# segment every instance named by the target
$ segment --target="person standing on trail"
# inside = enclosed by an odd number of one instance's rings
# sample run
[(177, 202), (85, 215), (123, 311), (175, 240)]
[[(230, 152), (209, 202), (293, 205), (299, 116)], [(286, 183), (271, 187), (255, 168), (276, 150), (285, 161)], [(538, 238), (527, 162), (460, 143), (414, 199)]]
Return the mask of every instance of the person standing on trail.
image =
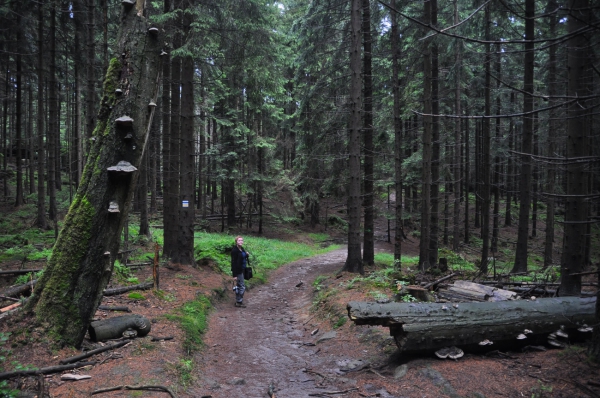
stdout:
[(244, 291), (246, 290), (244, 278), (244, 271), (247, 266), (249, 253), (243, 248), (243, 239), (240, 235), (235, 238), (235, 244), (231, 252), (231, 268), (234, 284), (233, 290), (235, 291), (236, 297), (235, 307), (245, 308), (246, 306), (243, 302)]

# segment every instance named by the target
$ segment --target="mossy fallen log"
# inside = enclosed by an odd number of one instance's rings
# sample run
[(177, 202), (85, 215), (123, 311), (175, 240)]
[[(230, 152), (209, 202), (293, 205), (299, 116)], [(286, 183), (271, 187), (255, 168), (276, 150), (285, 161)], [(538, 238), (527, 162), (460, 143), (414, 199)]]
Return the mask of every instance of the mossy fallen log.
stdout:
[(591, 333), (577, 331), (584, 325), (593, 325), (597, 323), (595, 315), (596, 298), (562, 297), (564, 298), (545, 298), (534, 300), (521, 300), (496, 302), (446, 303), (390, 303), (384, 304), (350, 301), (347, 306), (349, 318), (358, 325), (380, 325), (388, 327), (401, 352), (419, 352), (434, 351), (442, 347), (457, 346), (467, 349), (481, 348), (484, 342), (492, 342), (495, 349), (501, 346), (519, 346), (528, 345), (547, 339), (549, 334), (561, 329), (573, 339), (587, 335), (591, 337)]

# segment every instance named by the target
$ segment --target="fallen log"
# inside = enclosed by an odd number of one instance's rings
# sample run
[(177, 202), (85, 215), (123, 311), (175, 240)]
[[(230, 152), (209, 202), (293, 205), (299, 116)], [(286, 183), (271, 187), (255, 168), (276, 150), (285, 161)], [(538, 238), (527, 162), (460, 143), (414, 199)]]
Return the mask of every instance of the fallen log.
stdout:
[(104, 296), (109, 296), (118, 295), (129, 291), (138, 290), (147, 290), (152, 288), (153, 286), (153, 282), (148, 282), (144, 283), (130, 286), (121, 287), (109, 289), (105, 289), (103, 293)]
[[(384, 304), (350, 301), (347, 306), (349, 318), (357, 325), (379, 325), (388, 327), (401, 352), (427, 352), (450, 346), (456, 346), (471, 350), (482, 346), (485, 341), (493, 343), (495, 349), (500, 345), (517, 346), (521, 344), (530, 345), (534, 342), (547, 339), (548, 335), (561, 328), (572, 337), (576, 337), (579, 332), (576, 330), (585, 324), (592, 325), (596, 324), (595, 311), (596, 298), (561, 297), (532, 300), (519, 300), (492, 302), (479, 302), (451, 304), (435, 303), (388, 303)], [(526, 338), (517, 341), (524, 333)]]
[(33, 375), (48, 374), (60, 372), (66, 370), (70, 370), (86, 366), (94, 365), (98, 362), (93, 361), (91, 362), (80, 362), (72, 364), (53, 366), (44, 368), (27, 370), (20, 370), (0, 373), (0, 380), (5, 380), (17, 377), (28, 376)]
[(1, 292), (0, 293), (3, 296), (17, 298), (26, 293), (30, 293), (32, 289), (36, 284), (37, 280), (26, 282), (28, 283), (24, 284), (10, 287)]
[(145, 336), (150, 332), (151, 324), (148, 319), (140, 315), (124, 315), (103, 320), (91, 322), (88, 330), (91, 341), (102, 341), (119, 338), (123, 337), (123, 333), (129, 329), (135, 330), (137, 333), (136, 337), (141, 337)]
[(454, 286), (456, 286), (467, 289), (477, 291), (483, 292), (489, 295), (489, 301), (500, 301), (517, 299), (518, 297), (516, 293), (512, 291), (506, 290), (496, 287), (487, 286), (469, 281), (459, 280), (454, 282)]
[(40, 271), (43, 269), (20, 269), (18, 270), (6, 270), (0, 271), (0, 275), (18, 275), (30, 273), (35, 273)]

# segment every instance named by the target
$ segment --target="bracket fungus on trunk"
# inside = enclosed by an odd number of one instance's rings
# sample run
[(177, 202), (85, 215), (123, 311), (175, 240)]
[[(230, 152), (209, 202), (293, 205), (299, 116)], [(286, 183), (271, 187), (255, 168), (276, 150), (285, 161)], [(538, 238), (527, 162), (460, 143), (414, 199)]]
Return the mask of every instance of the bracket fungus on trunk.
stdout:
[(133, 125), (133, 121), (135, 121), (130, 117), (126, 115), (125, 115), (116, 119), (115, 122), (117, 126), (126, 127), (130, 127)]
[(111, 201), (109, 204), (108, 212), (111, 213), (120, 213), (120, 211), (118, 203), (115, 201)]
[(130, 163), (126, 161), (119, 161), (117, 165), (106, 168), (108, 172), (118, 175), (124, 175), (137, 171), (137, 168)]
[(159, 33), (159, 29), (155, 27), (150, 27), (148, 30), (148, 31), (151, 35), (155, 36)]
[(134, 4), (135, 6), (135, 0), (122, 0), (121, 2), (122, 4), (127, 10), (133, 7)]

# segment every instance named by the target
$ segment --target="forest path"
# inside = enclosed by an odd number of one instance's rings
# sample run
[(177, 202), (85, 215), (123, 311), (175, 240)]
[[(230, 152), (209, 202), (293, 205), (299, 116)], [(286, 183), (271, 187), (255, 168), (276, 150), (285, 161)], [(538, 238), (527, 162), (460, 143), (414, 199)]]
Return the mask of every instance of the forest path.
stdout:
[[(276, 397), (305, 398), (312, 392), (323, 392), (328, 383), (323, 383), (323, 369), (336, 368), (335, 356), (326, 355), (320, 348), (324, 343), (313, 345), (323, 332), (316, 333), (313, 337), (309, 311), (312, 301), (313, 290), (312, 283), (318, 275), (331, 273), (342, 268), (348, 251), (344, 248), (318, 256), (300, 260), (281, 267), (269, 276), (270, 282), (247, 291), (244, 299), (248, 308), (234, 308), (233, 292), (228, 302), (218, 304), (217, 309), (210, 318), (208, 331), (205, 336), (206, 349), (202, 351), (199, 368), (201, 396), (222, 397), (266, 397), (270, 385), (274, 385)], [(306, 372), (310, 369), (317, 373)], [(301, 280), (303, 285), (297, 287)]]

